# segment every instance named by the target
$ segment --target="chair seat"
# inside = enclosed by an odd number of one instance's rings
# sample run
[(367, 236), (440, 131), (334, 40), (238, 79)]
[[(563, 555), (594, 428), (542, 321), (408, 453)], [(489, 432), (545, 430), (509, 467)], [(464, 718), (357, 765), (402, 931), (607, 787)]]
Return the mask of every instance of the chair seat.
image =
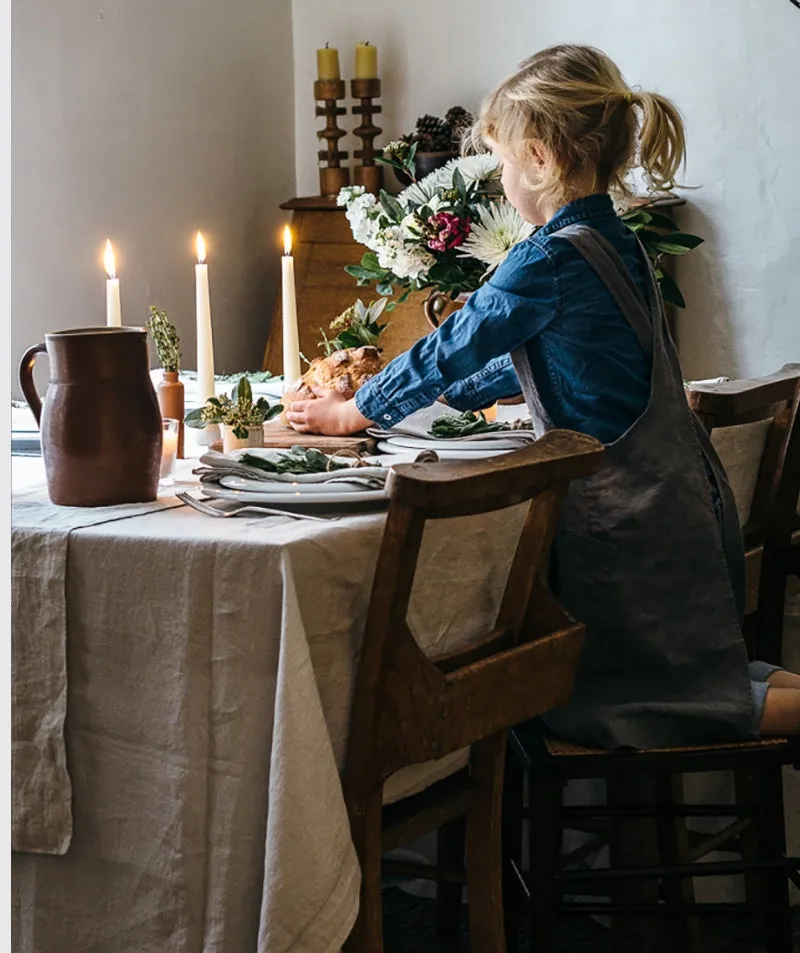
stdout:
[(743, 758), (754, 764), (766, 760), (783, 764), (800, 764), (800, 739), (778, 737), (716, 744), (645, 749), (618, 749), (610, 751), (596, 747), (580, 745), (557, 736), (536, 722), (515, 728), (511, 735), (511, 749), (533, 777), (551, 778), (555, 775), (565, 780), (572, 778), (605, 777), (650, 769), (655, 773), (689, 773), (710, 770), (723, 770), (743, 767)]

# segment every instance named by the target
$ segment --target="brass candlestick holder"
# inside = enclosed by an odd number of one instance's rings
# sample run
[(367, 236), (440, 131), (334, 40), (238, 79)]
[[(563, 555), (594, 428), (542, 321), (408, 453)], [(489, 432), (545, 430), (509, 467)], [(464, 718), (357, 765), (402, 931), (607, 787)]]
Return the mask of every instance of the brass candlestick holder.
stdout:
[(363, 147), (353, 153), (355, 157), (362, 160), (361, 165), (354, 167), (354, 179), (356, 184), (364, 187), (366, 191), (378, 195), (383, 185), (383, 168), (375, 162), (376, 152), (373, 141), (383, 130), (372, 122), (372, 116), (382, 111), (381, 107), (372, 101), (381, 95), (381, 83), (378, 78), (373, 79), (351, 79), (351, 94), (353, 99), (360, 100), (360, 104), (352, 106), (352, 113), (361, 117), (360, 125), (354, 130), (354, 134), (362, 140)]
[(326, 140), (327, 148), (319, 150), (318, 156), (321, 161), (326, 162), (328, 166), (319, 168), (321, 195), (330, 197), (338, 195), (339, 190), (350, 183), (349, 169), (341, 166), (341, 160), (348, 158), (348, 152), (338, 149), (338, 140), (347, 133), (337, 125), (337, 117), (347, 113), (346, 107), (338, 106), (338, 101), (345, 98), (345, 83), (340, 78), (314, 81), (314, 94), (318, 104), (315, 110), (316, 116), (326, 116), (326, 127), (316, 133), (318, 138)]

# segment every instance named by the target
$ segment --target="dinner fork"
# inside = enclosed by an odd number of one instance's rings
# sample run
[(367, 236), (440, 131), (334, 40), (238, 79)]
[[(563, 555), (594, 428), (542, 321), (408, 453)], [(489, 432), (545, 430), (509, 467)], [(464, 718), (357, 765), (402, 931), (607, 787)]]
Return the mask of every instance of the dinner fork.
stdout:
[(261, 506), (234, 503), (232, 507), (223, 510), (218, 508), (209, 502), (202, 501), (183, 491), (179, 491), (175, 495), (178, 500), (201, 513), (217, 518), (228, 518), (236, 516), (244, 512), (252, 512), (261, 515), (276, 515), (291, 518), (322, 522), (336, 521), (339, 517), (321, 517), (278, 509), (274, 509)]

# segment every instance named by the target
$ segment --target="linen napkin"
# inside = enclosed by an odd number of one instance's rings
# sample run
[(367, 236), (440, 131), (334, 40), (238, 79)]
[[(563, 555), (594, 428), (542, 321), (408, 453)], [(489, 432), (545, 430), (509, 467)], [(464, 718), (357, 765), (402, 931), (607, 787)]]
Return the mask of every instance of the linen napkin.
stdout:
[[(233, 476), (265, 483), (342, 484), (355, 485), (372, 489), (378, 489), (384, 486), (388, 470), (382, 467), (355, 467), (326, 472), (293, 474), (285, 473), (272, 473), (242, 462), (240, 458), (231, 454), (224, 454), (217, 451), (208, 451), (199, 458), (202, 466), (192, 471), (198, 476), (201, 483), (220, 483), (223, 478)], [(278, 460), (282, 457), (281, 451), (261, 451), (260, 455), (268, 459)]]
[(521, 447), (536, 440), (533, 430), (509, 430), (475, 434), (463, 437), (443, 438), (434, 437), (430, 432), (433, 423), (439, 418), (449, 416), (458, 416), (460, 412), (437, 402), (410, 415), (388, 429), (372, 428), (368, 430), (368, 434), (382, 439), (405, 436), (429, 440), (439, 443), (444, 438), (449, 443), (457, 443), (461, 441), (472, 441), (513, 440)]

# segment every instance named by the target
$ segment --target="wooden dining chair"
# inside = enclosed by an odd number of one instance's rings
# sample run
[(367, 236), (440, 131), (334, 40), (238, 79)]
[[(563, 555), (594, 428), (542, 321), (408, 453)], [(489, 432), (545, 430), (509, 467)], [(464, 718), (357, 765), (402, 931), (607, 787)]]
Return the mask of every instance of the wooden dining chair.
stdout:
[[(793, 950), (787, 876), (800, 886), (800, 859), (786, 857), (781, 766), (800, 763), (800, 740), (774, 738), (735, 744), (616, 753), (569, 744), (535, 723), (511, 731), (505, 790), (505, 896), (511, 948), (516, 944), (520, 901), (527, 904), (535, 953), (550, 951), (558, 918), (575, 913), (612, 915), (616, 950), (646, 949), (647, 924), (666, 916), (674, 950), (689, 953), (699, 950), (698, 915), (759, 914), (763, 919), (767, 953), (789, 953)], [(800, 489), (800, 417), (798, 413), (800, 366), (794, 365), (764, 379), (695, 386), (686, 396), (708, 430), (756, 425), (758, 448), (751, 478), (736, 488), (747, 553), (748, 592), (746, 610), (752, 653), (779, 661), (785, 585)], [(733, 770), (736, 780), (736, 803), (695, 805), (683, 803), (683, 774)], [(694, 877), (744, 875), (747, 903), (694, 903)], [(605, 780), (606, 804), (565, 806), (563, 794), (568, 781)], [(685, 824), (688, 817), (727, 818), (727, 825), (713, 834), (691, 836)], [(610, 868), (577, 871), (573, 866), (605, 846), (610, 847)], [(580, 848), (564, 853), (564, 829), (579, 830), (590, 837)], [(742, 861), (707, 861), (708, 854), (721, 848), (741, 853)], [(528, 865), (522, 866), (522, 822), (528, 823)]]
[[(350, 953), (379, 953), (382, 949), (382, 854), (449, 823), (455, 842), (454, 862), (460, 859), (459, 817), (466, 831), (466, 865), (460, 869), (429, 869), (425, 875), (444, 881), (443, 896), (450, 906), (449, 922), (457, 925), (462, 882), (468, 887), (471, 946), (475, 953), (503, 953), (505, 947), (501, 887), (501, 800), (507, 729), (563, 702), (570, 694), (584, 630), (563, 611), (542, 579), (561, 506), (570, 481), (596, 472), (602, 466), (603, 446), (591, 437), (556, 430), (523, 450), (481, 461), (395, 466), (387, 482), (389, 509), (375, 576), (358, 671), (343, 786), (362, 877), (358, 918), (346, 946)], [(407, 618), (423, 533), (427, 522), (489, 513), (524, 503), (528, 505), (494, 626), (465, 650), (437, 658), (427, 657), (412, 636)], [(387, 807), (383, 806), (384, 782), (400, 770), (470, 747), (468, 767), (414, 796)]]
[[(759, 463), (743, 476), (745, 485), (739, 488), (744, 497), (740, 504), (746, 563), (746, 635), (752, 656), (779, 665), (787, 578), (790, 573), (800, 575), (800, 522), (795, 489), (800, 481), (800, 440), (791, 440), (796, 415), (800, 380), (800, 364), (789, 364), (773, 375), (758, 379), (693, 385), (686, 390), (689, 403), (713, 439), (720, 440), (718, 448), (735, 483), (737, 462), (725, 460), (725, 449), (736, 447), (738, 431), (749, 427), (752, 433), (741, 440), (741, 444), (754, 450), (760, 447)], [(741, 458), (743, 454), (733, 449), (733, 454)]]

